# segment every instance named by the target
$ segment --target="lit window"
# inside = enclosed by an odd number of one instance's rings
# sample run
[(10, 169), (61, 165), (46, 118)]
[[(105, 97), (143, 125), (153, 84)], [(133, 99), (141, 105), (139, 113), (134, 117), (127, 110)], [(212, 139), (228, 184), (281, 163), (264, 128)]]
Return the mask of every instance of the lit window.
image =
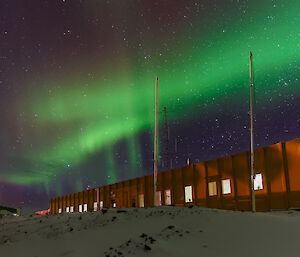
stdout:
[(60, 213), (62, 213), (62, 209), (60, 207), (58, 211)]
[(156, 194), (156, 206), (161, 206), (162, 204), (162, 195), (161, 191), (157, 191)]
[(88, 210), (88, 205), (86, 204), (84, 204), (84, 210), (82, 211), (87, 212)]
[(255, 175), (254, 184), (254, 190), (262, 190), (263, 188), (263, 183), (262, 174), (257, 174)]
[(99, 205), (101, 211), (102, 208), (103, 210), (104, 205), (104, 202), (102, 201), (100, 201), (100, 207)]
[(212, 182), (209, 182), (208, 185), (209, 196), (213, 196), (217, 195), (217, 186), (216, 181)]
[(66, 207), (66, 211), (68, 214), (69, 210), (69, 207)]
[(97, 211), (98, 203), (96, 202), (94, 202), (94, 211)]
[(231, 194), (231, 190), (230, 179), (224, 179), (226, 180), (222, 180), (222, 188), (223, 194)]
[(74, 211), (74, 207), (72, 205), (70, 208), (70, 212), (73, 213)]
[(79, 208), (79, 212), (82, 212), (82, 205), (80, 203)]
[(171, 190), (167, 189), (169, 190), (165, 190), (165, 205), (171, 205)]
[(139, 194), (138, 199), (139, 197), (139, 207), (143, 208), (144, 206), (144, 195), (143, 194)]
[(185, 186), (185, 202), (188, 203), (192, 202), (193, 201), (192, 192), (192, 186)]

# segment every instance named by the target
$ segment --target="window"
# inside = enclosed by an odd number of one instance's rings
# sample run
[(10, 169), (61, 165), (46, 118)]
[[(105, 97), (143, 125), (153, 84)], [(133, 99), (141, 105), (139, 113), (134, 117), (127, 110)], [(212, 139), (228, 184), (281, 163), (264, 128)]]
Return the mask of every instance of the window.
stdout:
[(100, 207), (99, 205), (101, 211), (102, 208), (103, 210), (104, 205), (104, 202), (102, 201), (100, 201)]
[(59, 213), (62, 213), (62, 209), (60, 207), (58, 210)]
[(161, 191), (157, 191), (156, 194), (156, 206), (161, 206), (162, 204), (162, 195)]
[(82, 212), (82, 205), (80, 203), (78, 210), (79, 208), (79, 212)]
[(221, 193), (226, 194), (231, 194), (231, 190), (230, 179), (225, 179), (223, 180), (222, 181), (222, 190), (223, 192)]
[(185, 186), (185, 202), (188, 203), (193, 202), (192, 191), (192, 186), (188, 185), (190, 186)]
[(171, 190), (167, 189), (169, 190), (165, 190), (165, 205), (171, 205)]
[(98, 203), (96, 202), (94, 202), (94, 211), (97, 211)]
[(209, 182), (208, 185), (208, 190), (209, 196), (213, 196), (217, 195), (217, 186), (216, 181), (212, 181), (214, 182)]
[(69, 207), (66, 207), (66, 211), (68, 214), (69, 210)]
[(73, 213), (74, 211), (74, 207), (72, 205), (70, 208), (70, 212)]
[(260, 174), (256, 174), (255, 176), (254, 183), (254, 190), (262, 190), (263, 188), (263, 183), (262, 174), (258, 173)]
[(144, 195), (143, 194), (139, 194), (138, 198), (139, 200), (139, 207), (143, 208), (144, 206)]
[(84, 210), (82, 211), (87, 212), (88, 210), (88, 205), (86, 204), (84, 204)]

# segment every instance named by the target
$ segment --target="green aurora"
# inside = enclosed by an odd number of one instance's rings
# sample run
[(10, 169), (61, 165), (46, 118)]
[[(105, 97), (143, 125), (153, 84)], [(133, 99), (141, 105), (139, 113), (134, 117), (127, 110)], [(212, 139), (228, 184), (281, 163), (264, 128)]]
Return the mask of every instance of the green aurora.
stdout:
[[(138, 156), (141, 151), (137, 136), (140, 132), (153, 130), (154, 122), (154, 83), (155, 75), (159, 76), (160, 107), (175, 108), (176, 112), (169, 113), (168, 120), (188, 119), (194, 107), (213, 98), (223, 104), (235, 106), (243, 105), (248, 95), (249, 68), (248, 63), (250, 49), (254, 55), (255, 82), (258, 92), (272, 91), (282, 74), (293, 79), (295, 73), (299, 74), (300, 70), (291, 70), (290, 63), (299, 63), (300, 55), (300, 34), (299, 30), (300, 18), (300, 4), (296, 1), (277, 1), (277, 7), (272, 6), (270, 0), (263, 4), (252, 5), (242, 20), (238, 17), (233, 17), (229, 25), (222, 29), (219, 24), (222, 17), (217, 15), (207, 30), (194, 18), (187, 23), (194, 37), (190, 37), (191, 32), (181, 32), (179, 43), (174, 43), (169, 52), (160, 58), (155, 42), (152, 50), (153, 56), (146, 64), (140, 65), (139, 61), (143, 56), (132, 56), (131, 64), (123, 65), (109, 64), (91, 81), (76, 75), (71, 79), (51, 79), (46, 90), (41, 89), (34, 92), (28, 101), (18, 104), (17, 110), (23, 109), (30, 113), (36, 139), (44, 142), (33, 150), (24, 149), (24, 158), (32, 164), (30, 169), (7, 175), (0, 179), (10, 183), (25, 185), (41, 183), (48, 187), (54, 176), (59, 176), (65, 172), (69, 163), (74, 167), (86, 161), (91, 154), (104, 152), (106, 161), (104, 171), (108, 175), (106, 183), (115, 183), (118, 179), (112, 146), (125, 139), (127, 143), (131, 170), (130, 176), (134, 176), (137, 171)], [(295, 88), (300, 84), (293, 80), (290, 87), (282, 87), (279, 92), (290, 91), (300, 92)], [(230, 100), (223, 100), (224, 96), (228, 97), (236, 91), (240, 97)], [(263, 94), (257, 94), (257, 101), (263, 101)], [(215, 106), (210, 104), (209, 109), (213, 112)], [(79, 183), (78, 189), (83, 186)], [(274, 106), (269, 105), (270, 110)]]

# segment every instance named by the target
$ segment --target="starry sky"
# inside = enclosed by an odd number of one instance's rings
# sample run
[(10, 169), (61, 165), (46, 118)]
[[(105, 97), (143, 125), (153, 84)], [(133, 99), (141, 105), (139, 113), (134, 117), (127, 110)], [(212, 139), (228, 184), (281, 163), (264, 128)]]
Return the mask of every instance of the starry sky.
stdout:
[(255, 92), (254, 111), (255, 146), (259, 147), (295, 138), (300, 136), (300, 4), (298, 0), (190, 0), (129, 0), (125, 1), (109, 0), (1, 0), (0, 19), (0, 204), (21, 207), (25, 210), (48, 209), (50, 198), (153, 173), (154, 95), (155, 76), (159, 76), (160, 142), (160, 170), (167, 169), (161, 165), (164, 158), (165, 140), (163, 107), (167, 107), (167, 117), (169, 132), (169, 167), (184, 166), (188, 157), (194, 163), (248, 150), (250, 146), (249, 119), (249, 51), (253, 52), (253, 61)]

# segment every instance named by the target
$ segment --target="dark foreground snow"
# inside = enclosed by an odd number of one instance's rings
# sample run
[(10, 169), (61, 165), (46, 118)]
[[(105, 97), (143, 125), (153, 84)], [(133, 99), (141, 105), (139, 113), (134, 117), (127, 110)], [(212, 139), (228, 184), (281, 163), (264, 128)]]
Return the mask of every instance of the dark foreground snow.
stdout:
[(44, 257), (68, 257), (77, 256), (81, 257), (108, 256), (134, 256), (141, 257), (146, 256), (165, 257), (178, 256), (229, 257), (268, 256), (293, 257), (300, 256), (300, 212), (292, 211), (265, 213), (255, 213), (226, 211), (196, 207), (191, 208), (181, 207), (164, 207), (137, 209), (110, 209), (105, 213), (100, 212), (88, 213), (76, 213), (41, 217), (37, 216), (31, 217), (6, 217), (0, 221), (0, 256)]

